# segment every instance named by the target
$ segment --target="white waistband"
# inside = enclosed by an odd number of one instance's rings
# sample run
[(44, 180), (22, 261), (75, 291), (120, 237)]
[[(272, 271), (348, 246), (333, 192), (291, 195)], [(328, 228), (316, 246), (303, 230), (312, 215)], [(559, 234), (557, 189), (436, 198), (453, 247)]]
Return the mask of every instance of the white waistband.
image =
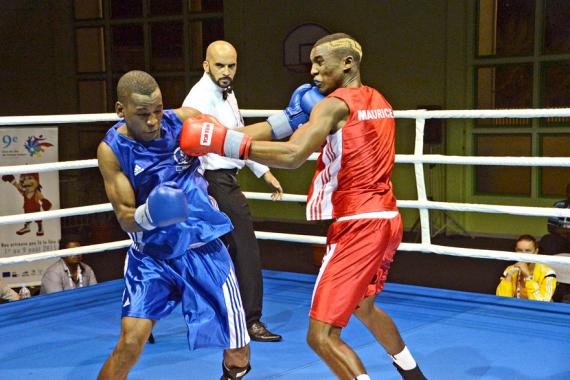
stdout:
[(379, 211), (377, 212), (371, 212), (352, 215), (348, 216), (344, 216), (336, 219), (338, 221), (342, 221), (358, 219), (391, 219), (397, 216), (398, 215), (398, 211)]
[[(139, 252), (144, 253), (144, 250), (145, 244), (141, 242), (132, 242), (131, 247)], [(209, 243), (200, 242), (196, 242), (198, 243), (193, 243), (187, 248), (190, 249), (195, 249), (205, 245)]]

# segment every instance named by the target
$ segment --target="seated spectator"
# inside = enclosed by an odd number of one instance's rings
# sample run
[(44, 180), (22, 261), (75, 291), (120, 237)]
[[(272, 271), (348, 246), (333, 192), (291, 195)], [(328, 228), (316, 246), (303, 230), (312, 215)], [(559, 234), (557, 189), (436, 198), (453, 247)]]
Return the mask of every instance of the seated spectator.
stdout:
[[(42, 278), (41, 285), (40, 294), (47, 294), (96, 284), (97, 282), (95, 275), (91, 267), (82, 262), (82, 255), (65, 256), (60, 259), (54, 264), (47, 268)], [(76, 238), (72, 238), (62, 242), (61, 249), (74, 248), (81, 246), (80, 239)]]
[(0, 303), (7, 302), (16, 301), (20, 299), (20, 298), (17, 292), (16, 292), (10, 287), (5, 283), (0, 280)]
[[(561, 253), (570, 253), (570, 217), (549, 217), (547, 226), (549, 234), (543, 236), (540, 241), (541, 254), (551, 255)], [(570, 183), (568, 183), (566, 187), (566, 199), (558, 201), (554, 205), (555, 208), (561, 208), (563, 209), (570, 208)]]
[[(555, 271), (545, 264), (535, 263), (518, 262), (513, 265), (508, 266), (503, 273), (496, 291), (496, 295), (500, 296), (520, 298), (543, 301), (551, 301), (555, 290), (557, 281)], [(529, 235), (522, 235), (517, 240), (515, 247), (515, 252), (537, 254), (538, 250), (535, 238)]]

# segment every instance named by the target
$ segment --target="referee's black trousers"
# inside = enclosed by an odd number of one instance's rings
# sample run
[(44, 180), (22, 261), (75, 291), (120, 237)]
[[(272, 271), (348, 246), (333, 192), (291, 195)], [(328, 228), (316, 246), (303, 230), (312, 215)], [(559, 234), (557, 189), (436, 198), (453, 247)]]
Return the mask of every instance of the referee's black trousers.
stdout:
[(233, 231), (223, 237), (224, 242), (228, 245), (229, 251), (235, 268), (248, 326), (261, 319), (263, 287), (259, 249), (254, 232), (250, 210), (247, 201), (240, 188), (236, 177), (237, 169), (221, 169), (219, 170), (209, 170), (205, 171), (205, 177), (209, 183), (208, 192), (217, 202), (220, 210), (228, 215), (234, 227)]

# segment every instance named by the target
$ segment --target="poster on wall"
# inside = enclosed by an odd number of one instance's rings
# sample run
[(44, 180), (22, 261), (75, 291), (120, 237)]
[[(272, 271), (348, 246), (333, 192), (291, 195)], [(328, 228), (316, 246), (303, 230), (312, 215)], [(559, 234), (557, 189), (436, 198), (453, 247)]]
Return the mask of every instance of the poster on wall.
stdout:
[[(20, 174), (8, 175), (2, 175), (0, 183), (0, 212), (2, 216), (37, 212), (60, 208), (59, 187), (59, 175), (57, 171), (39, 173), (31, 171)], [(58, 162), (58, 129), (54, 127), (16, 127), (12, 128), (0, 128), (0, 161), (2, 166), (34, 164)], [(61, 236), (60, 219), (50, 219), (12, 224), (0, 225), (0, 258), (10, 257), (48, 251), (58, 249)], [(53, 259), (29, 263), (0, 266), (0, 277), (2, 281), (14, 287), (25, 285), (30, 286), (35, 286), (40, 284), (43, 273), (47, 267), (57, 260)]]

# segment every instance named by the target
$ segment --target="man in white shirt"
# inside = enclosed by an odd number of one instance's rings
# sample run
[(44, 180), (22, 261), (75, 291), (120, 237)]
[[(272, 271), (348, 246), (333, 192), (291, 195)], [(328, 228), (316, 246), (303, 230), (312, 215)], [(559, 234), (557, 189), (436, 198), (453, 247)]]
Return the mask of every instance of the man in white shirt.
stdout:
[[(258, 177), (262, 177), (273, 192), (272, 196), (273, 200), (281, 199), (283, 191), (279, 181), (273, 176), (268, 167), (248, 160), (240, 160), (223, 157), (215, 154), (209, 154), (202, 157), (202, 164), (205, 170), (205, 177), (209, 183), (208, 193), (217, 201), (220, 210), (229, 216), (234, 227), (233, 231), (225, 236), (235, 268), (246, 316), (249, 335), (252, 340), (264, 342), (281, 341), (281, 336), (270, 332), (261, 321), (263, 288), (259, 250), (252, 223), (250, 211), (246, 199), (241, 191), (236, 176), (239, 170), (246, 166)], [(181, 106), (194, 108), (205, 114), (213, 115), (226, 127), (231, 129), (242, 127), (244, 124), (232, 86), (237, 67), (237, 52), (231, 44), (225, 41), (215, 41), (208, 46), (204, 63), (204, 76), (194, 85)]]
[[(42, 278), (41, 283), (40, 294), (48, 294), (66, 290), (84, 287), (97, 284), (96, 276), (90, 266), (82, 262), (82, 255), (73, 255), (61, 258), (49, 267), (46, 270)], [(61, 249), (77, 248), (81, 246), (80, 238), (76, 237), (71, 237), (61, 241)]]

